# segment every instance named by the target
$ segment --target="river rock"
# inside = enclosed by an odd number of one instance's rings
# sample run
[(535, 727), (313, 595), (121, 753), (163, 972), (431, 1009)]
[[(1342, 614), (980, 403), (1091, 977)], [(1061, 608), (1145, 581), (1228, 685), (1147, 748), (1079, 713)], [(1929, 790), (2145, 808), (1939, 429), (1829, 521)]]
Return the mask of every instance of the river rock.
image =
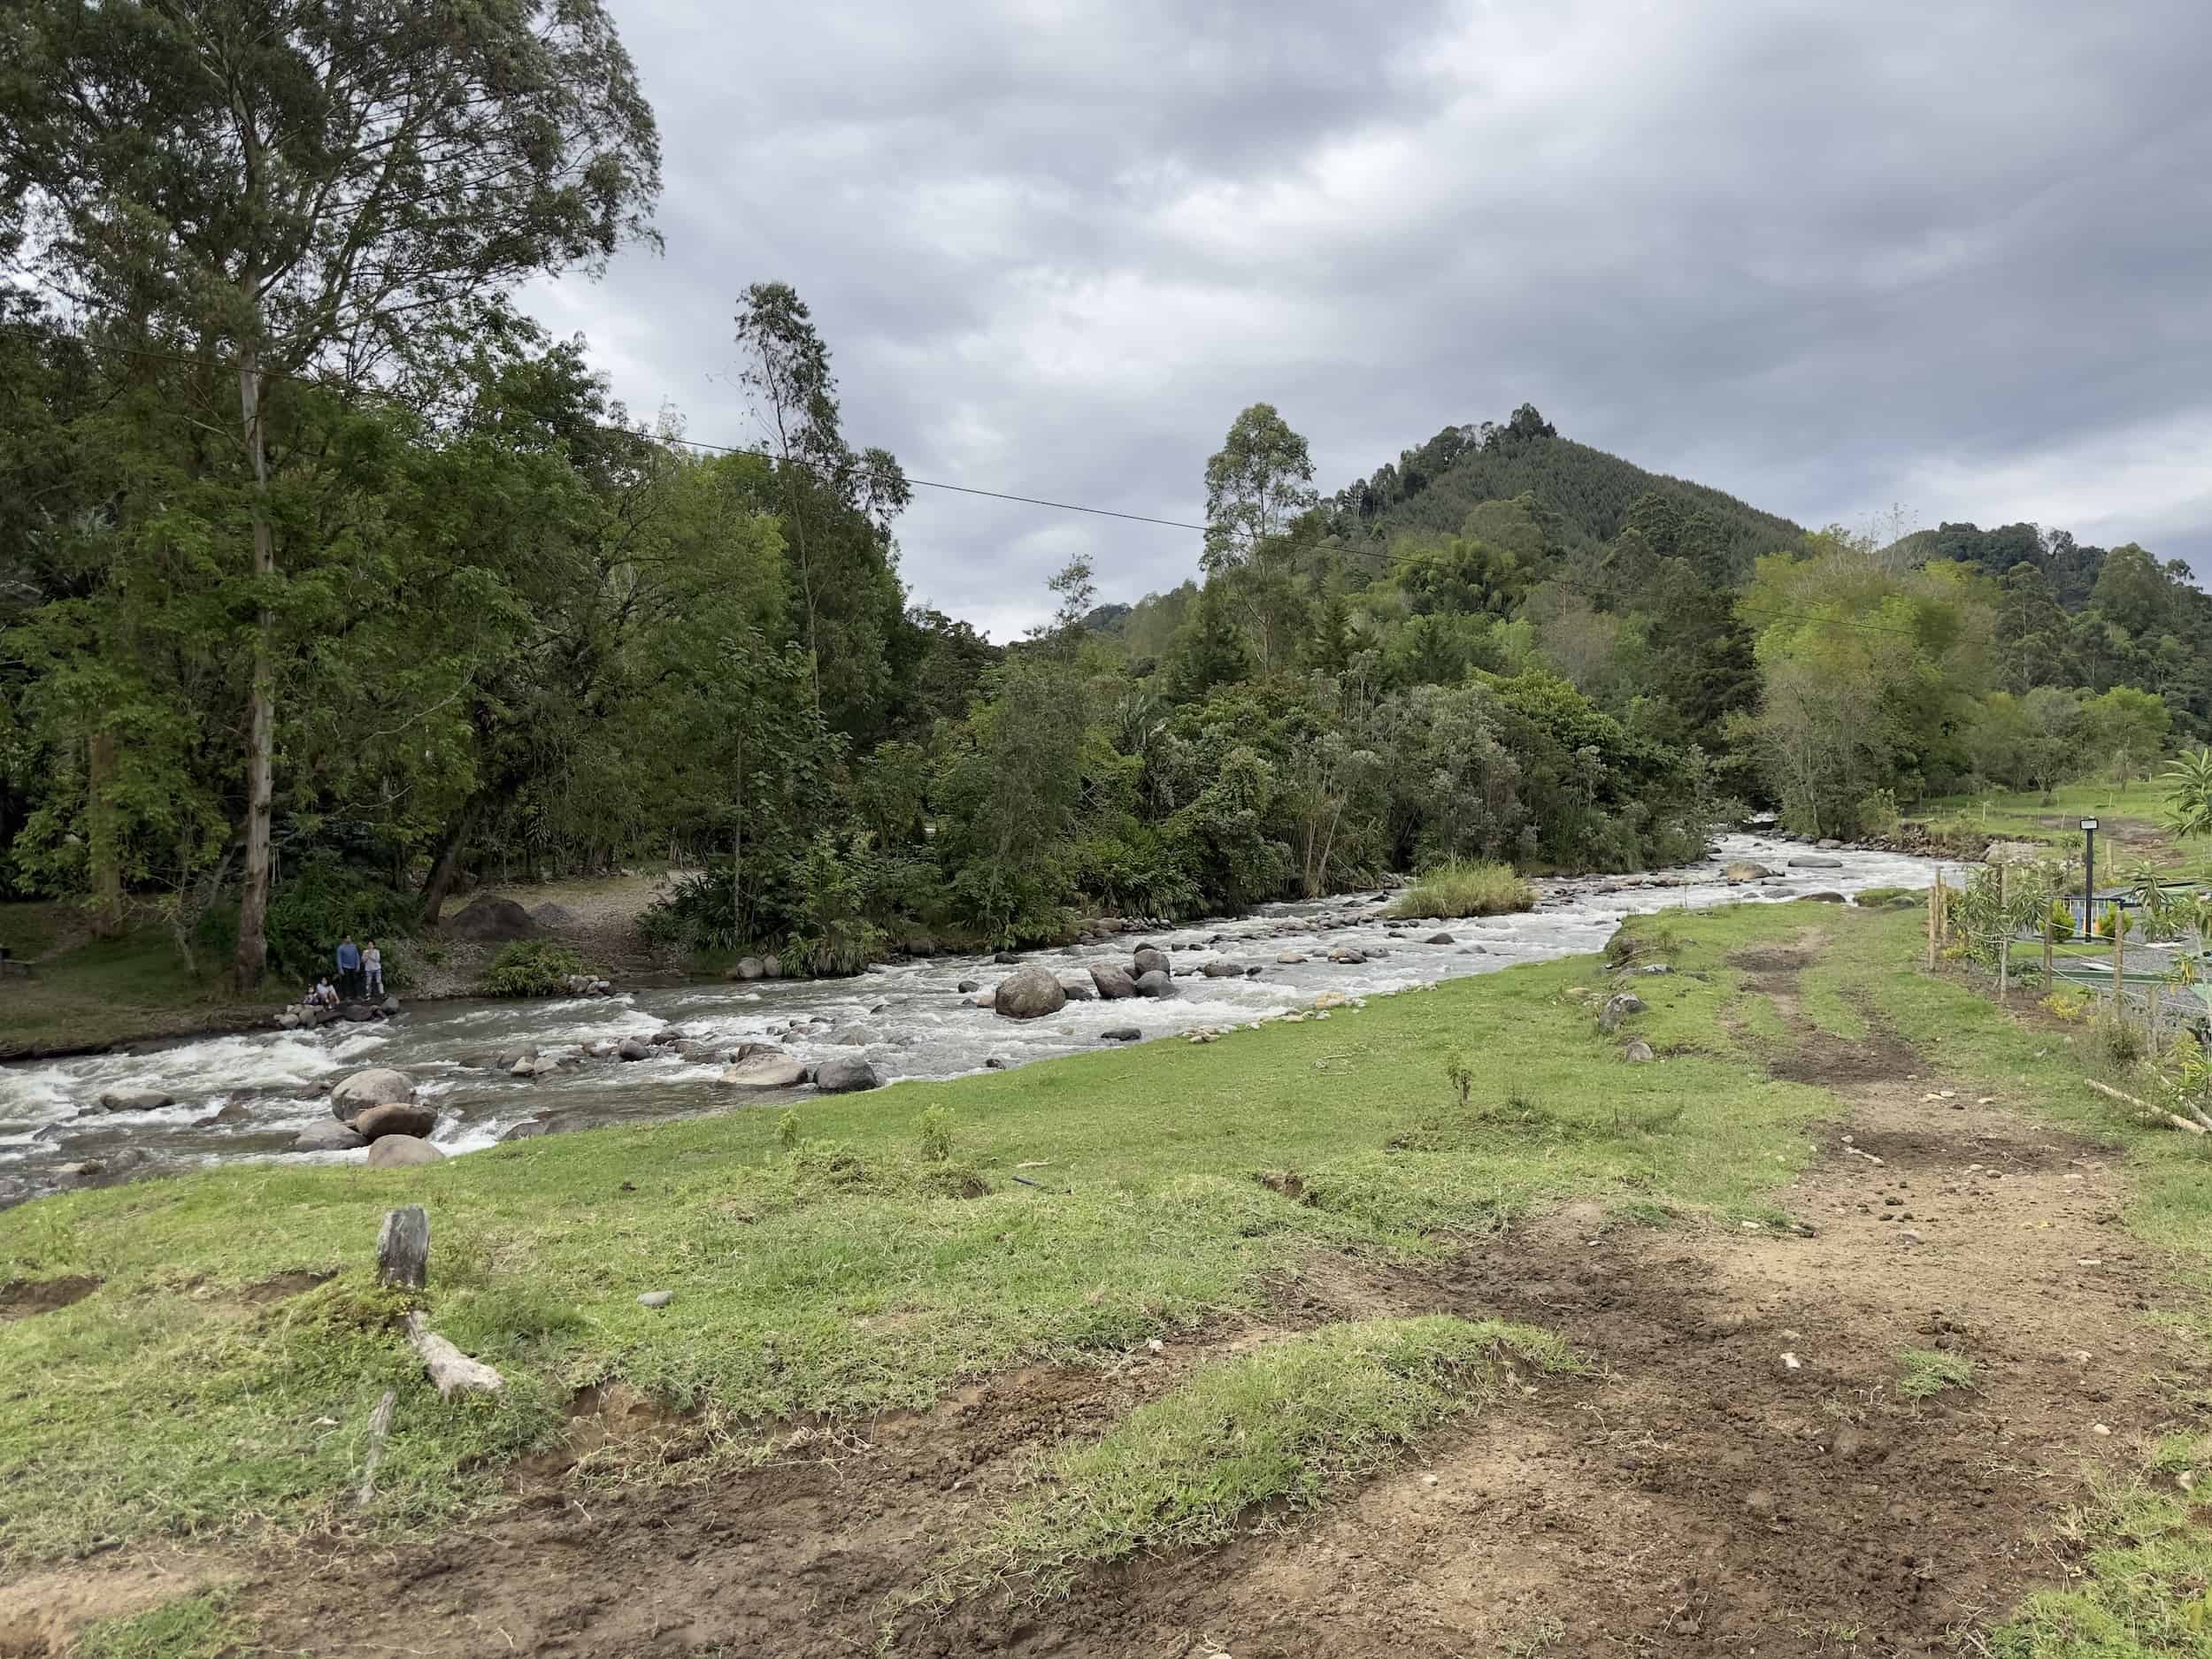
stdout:
[(973, 979), (964, 979), (958, 982), (956, 988), (958, 994), (962, 995), (970, 995), (982, 989), (980, 982)]
[(352, 1118), (350, 1127), (365, 1141), (373, 1143), (389, 1135), (427, 1137), (435, 1127), (436, 1113), (430, 1108), (405, 1102), (392, 1102), (369, 1107)]
[(1067, 991), (1049, 970), (1033, 964), (1020, 969), (999, 984), (994, 995), (993, 1008), (1001, 1016), (1019, 1019), (1033, 1019), (1058, 1012), (1067, 1002)]
[(1802, 895), (1803, 899), (1808, 902), (1835, 903), (1840, 904), (1846, 902), (1845, 895), (1837, 891), (1818, 891)]
[(767, 976), (764, 960), (756, 956), (742, 957), (724, 973), (726, 980), (735, 982), (757, 982)]
[(387, 1018), (396, 1017), (402, 1012), (402, 1005), (396, 995), (388, 995), (377, 1007), (380, 1014)]
[(1093, 966), (1089, 972), (1097, 995), (1103, 1000), (1122, 1000), (1136, 995), (1133, 978), (1129, 972), (1117, 965)]
[(841, 1056), (826, 1060), (817, 1068), (813, 1080), (818, 1091), (830, 1094), (870, 1090), (880, 1087), (880, 1079), (872, 1065), (863, 1058)]
[(1171, 975), (1164, 969), (1155, 969), (1141, 973), (1134, 981), (1134, 990), (1139, 996), (1159, 999), (1172, 998), (1176, 994)]
[(292, 1149), (299, 1151), (327, 1151), (357, 1149), (368, 1144), (367, 1141), (349, 1125), (333, 1119), (326, 1119), (310, 1125), (296, 1135), (292, 1143)]
[(427, 1141), (402, 1135), (389, 1135), (370, 1145), (367, 1164), (371, 1168), (391, 1168), (423, 1165), (444, 1161), (445, 1154)]
[(1425, 943), (1433, 946), (1448, 946), (1455, 943), (1455, 936), (1448, 932), (1440, 932), (1426, 937)]
[(333, 1089), (331, 1096), (332, 1115), (341, 1121), (349, 1121), (368, 1107), (395, 1102), (412, 1103), (416, 1097), (414, 1086), (405, 1073), (390, 1068), (370, 1068), (348, 1076)]
[(1844, 861), (1834, 856), (1820, 854), (1797, 856), (1787, 860), (1789, 868), (1808, 868), (1824, 869), (1841, 868)]
[(526, 909), (515, 901), (487, 895), (479, 896), (445, 924), (445, 930), (450, 936), (492, 942), (508, 942), (535, 938), (543, 931)]
[(1019, 953), (1010, 950), (1001, 950), (995, 953), (992, 958), (994, 964), (999, 965), (1017, 965), (1022, 961)]
[(1285, 965), (1298, 965), (1307, 962), (1308, 958), (1303, 953), (1291, 949), (1285, 949), (1278, 953), (1277, 963)]
[(1735, 860), (1725, 865), (1722, 873), (1724, 880), (1732, 884), (1764, 880), (1771, 878), (1774, 872), (1764, 865), (1747, 860)]
[(734, 1087), (757, 1090), (769, 1090), (798, 1087), (806, 1080), (806, 1068), (781, 1050), (755, 1055), (727, 1066), (719, 1076), (718, 1082)]
[(882, 1044), (886, 1040), (884, 1033), (879, 1029), (864, 1025), (855, 1025), (837, 1029), (826, 1041), (835, 1045), (852, 1047), (870, 1047)]
[(551, 1119), (531, 1118), (513, 1125), (500, 1134), (499, 1140), (502, 1143), (541, 1137), (558, 1132)]
[(1246, 970), (1243, 964), (1225, 959), (1215, 959), (1204, 963), (1200, 971), (1203, 976), (1211, 979), (1240, 978), (1245, 977)]
[(627, 1062), (641, 1062), (653, 1057), (653, 1045), (641, 1036), (631, 1036), (622, 1040), (616, 1052), (621, 1061)]
[(1633, 1041), (1624, 1049), (1622, 1056), (1624, 1062), (1637, 1064), (1652, 1062), (1655, 1057), (1655, 1053), (1650, 1045), (1640, 1037)]
[(1154, 972), (1166, 973), (1171, 970), (1168, 954), (1156, 947), (1145, 946), (1139, 949), (1134, 952), (1133, 977), (1140, 981), (1144, 975)]
[(1142, 1038), (1142, 1031), (1133, 1025), (1110, 1029), (1102, 1033), (1102, 1040), (1109, 1042), (1125, 1043), (1140, 1041)]
[(1600, 1029), (1609, 1034), (1616, 1031), (1624, 1018), (1646, 1010), (1647, 1005), (1641, 998), (1632, 993), (1622, 992), (1609, 998), (1599, 1016)]
[(1342, 946), (1333, 949), (1328, 955), (1328, 959), (1331, 963), (1341, 965), (1361, 965), (1368, 960), (1368, 955), (1358, 949)]
[(162, 1089), (150, 1088), (123, 1088), (104, 1091), (97, 1098), (98, 1109), (107, 1111), (146, 1111), (160, 1110), (174, 1103), (173, 1096)]
[(1060, 981), (1068, 1002), (1089, 1002), (1100, 1000), (1100, 994), (1094, 981), (1086, 974), (1079, 977), (1072, 977)]

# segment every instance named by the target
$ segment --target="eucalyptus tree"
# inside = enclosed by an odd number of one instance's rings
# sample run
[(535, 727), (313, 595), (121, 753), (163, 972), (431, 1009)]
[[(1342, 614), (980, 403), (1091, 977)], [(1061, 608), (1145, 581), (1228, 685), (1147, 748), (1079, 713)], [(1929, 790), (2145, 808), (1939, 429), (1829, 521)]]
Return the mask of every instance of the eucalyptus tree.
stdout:
[(127, 319), (173, 349), (235, 375), (237, 460), (248, 495), (255, 641), (245, 722), (245, 863), (235, 970), (242, 981), (257, 980), (265, 963), (281, 580), (272, 486), (271, 399), (288, 379), (399, 387), (423, 347), (456, 337), (481, 309), (532, 274), (603, 261), (620, 242), (645, 235), (660, 168), (655, 122), (610, 18), (594, 0), (16, 0), (0, 31), (0, 250), (88, 322)]

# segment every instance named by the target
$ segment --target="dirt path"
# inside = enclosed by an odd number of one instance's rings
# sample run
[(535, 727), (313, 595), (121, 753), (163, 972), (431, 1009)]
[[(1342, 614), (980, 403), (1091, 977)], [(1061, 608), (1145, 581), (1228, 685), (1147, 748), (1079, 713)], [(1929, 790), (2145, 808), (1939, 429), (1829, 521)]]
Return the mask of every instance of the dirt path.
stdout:
[[(1386, 1655), (1933, 1655), (2070, 1566), (2051, 1539), (2090, 1479), (2131, 1469), (2175, 1411), (2167, 1382), (2199, 1368), (2142, 1317), (2167, 1268), (2120, 1228), (2117, 1161), (1878, 1034), (1850, 1042), (1814, 1031), (1796, 1004), (1797, 952), (1742, 958), (1796, 1040), (1776, 1071), (1834, 1090), (1842, 1107), (1814, 1163), (1777, 1196), (1792, 1229), (1609, 1228), (1594, 1204), (1555, 1210), (1451, 1261), (1409, 1273), (1326, 1261), (1281, 1294), (1280, 1324), (1438, 1310), (1522, 1319), (1563, 1333), (1596, 1367), (1592, 1376), (1532, 1384), (1411, 1463), (1306, 1522), (1214, 1552), (1096, 1574), (1064, 1603), (1036, 1609), (998, 1598), (928, 1616), (896, 1611), (938, 1549), (1018, 1479), (1025, 1452), (1069, 1433), (1094, 1433), (1205, 1356), (1194, 1350), (1105, 1374), (1035, 1370), (984, 1382), (931, 1413), (859, 1425), (832, 1440), (798, 1435), (781, 1466), (668, 1489), (550, 1485), (507, 1517), (418, 1544), (334, 1540), (266, 1560), (245, 1600), (273, 1652), (676, 1655), (910, 1654), (1362, 1659)], [(586, 1401), (577, 1443), (664, 1435), (678, 1455), (683, 1432), (621, 1396)], [(1970, 1359), (1973, 1385), (1913, 1401), (1897, 1386), (1907, 1348)]]

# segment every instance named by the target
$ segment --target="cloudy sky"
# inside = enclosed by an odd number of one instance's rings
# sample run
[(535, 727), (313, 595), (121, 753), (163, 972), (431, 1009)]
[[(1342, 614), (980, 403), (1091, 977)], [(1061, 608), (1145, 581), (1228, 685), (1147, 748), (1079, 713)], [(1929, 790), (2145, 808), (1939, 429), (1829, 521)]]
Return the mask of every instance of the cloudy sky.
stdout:
[[(634, 414), (674, 404), (699, 440), (758, 442), (733, 373), (733, 298), (749, 281), (781, 278), (799, 288), (833, 351), (849, 439), (891, 448), (915, 476), (1187, 520), (1202, 514), (1202, 466), (1239, 408), (1266, 399), (1308, 436), (1326, 490), (1438, 431), (1534, 402), (1563, 433), (1810, 523), (2030, 519), (2108, 544), (2131, 539), (2212, 573), (2212, 11), (2202, 1), (1555, 0), (1361, 7), (1327, 1), (849, 0), (734, 9), (718, 0), (608, 0), (662, 123), (664, 253), (626, 255), (596, 283), (571, 278), (532, 291), (533, 308), (560, 333), (582, 332)], [(1075, 551), (1091, 554), (1103, 598), (1133, 599), (1193, 570), (1196, 534), (919, 490), (900, 535), (914, 595), (1007, 636), (1045, 611), (1044, 579)]]

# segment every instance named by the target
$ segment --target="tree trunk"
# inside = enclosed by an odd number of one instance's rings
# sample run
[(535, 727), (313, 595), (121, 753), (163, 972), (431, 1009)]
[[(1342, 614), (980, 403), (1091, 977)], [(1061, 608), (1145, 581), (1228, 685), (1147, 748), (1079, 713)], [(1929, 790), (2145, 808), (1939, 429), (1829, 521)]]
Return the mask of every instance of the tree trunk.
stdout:
[[(265, 924), (270, 893), (273, 798), (273, 619), (265, 603), (257, 613), (248, 711), (246, 853), (234, 972), (240, 989), (250, 989), (262, 979), (266, 959)], [(262, 381), (257, 350), (249, 345), (240, 357), (240, 388), (245, 439), (253, 474), (252, 567), (257, 582), (265, 582), (275, 572), (273, 527), (267, 510), (268, 465), (261, 401)]]
[(95, 937), (106, 940), (119, 938), (123, 930), (123, 904), (119, 817), (111, 800), (116, 764), (116, 740), (112, 731), (99, 731), (88, 737), (87, 836), (91, 879), (92, 929)]
[(386, 1213), (377, 1241), (378, 1277), (379, 1285), (419, 1289), (426, 1286), (431, 1230), (425, 1208), (411, 1204)]
[(436, 926), (443, 904), (458, 879), (467, 841), (480, 814), (483, 797), (480, 794), (472, 795), (449, 824), (441, 841), (422, 893), (422, 922), (425, 926)]

